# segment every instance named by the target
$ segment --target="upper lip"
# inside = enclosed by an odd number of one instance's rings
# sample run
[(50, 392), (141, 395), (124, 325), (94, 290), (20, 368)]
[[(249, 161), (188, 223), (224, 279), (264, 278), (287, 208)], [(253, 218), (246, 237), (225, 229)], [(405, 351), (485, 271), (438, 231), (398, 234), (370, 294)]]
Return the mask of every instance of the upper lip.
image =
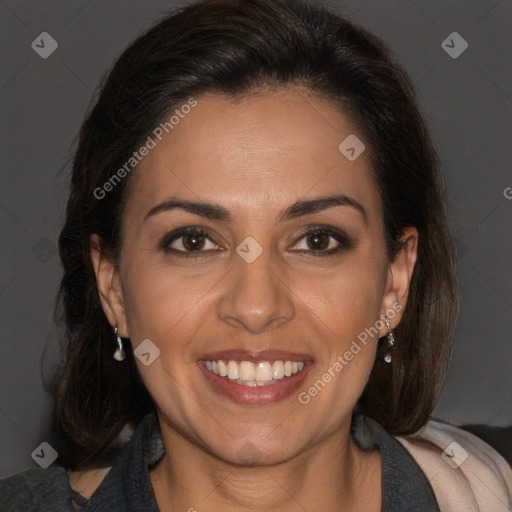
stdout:
[(305, 362), (314, 360), (310, 354), (302, 354), (281, 350), (255, 350), (233, 349), (219, 351), (210, 352), (200, 357), (199, 360), (210, 361), (224, 360), (245, 361), (250, 361), (255, 363), (263, 361), (274, 361), (278, 360), (296, 362)]

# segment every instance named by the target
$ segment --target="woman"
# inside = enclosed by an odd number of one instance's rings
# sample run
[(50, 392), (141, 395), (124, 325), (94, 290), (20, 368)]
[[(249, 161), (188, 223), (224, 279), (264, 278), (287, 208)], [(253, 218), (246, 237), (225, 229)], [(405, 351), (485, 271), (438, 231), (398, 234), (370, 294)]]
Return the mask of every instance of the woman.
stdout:
[[(509, 510), (512, 492), (512, 471), (501, 456), (478, 438), (456, 428), (428, 420), (449, 361), (457, 307), (451, 241), (447, 230), (441, 170), (409, 80), (377, 38), (324, 8), (281, 0), (214, 0), (195, 3), (166, 18), (135, 41), (117, 60), (80, 132), (65, 223), (59, 241), (64, 273), (60, 293), (66, 320), (67, 359), (56, 381), (56, 420), (63, 441), (60, 467), (26, 471), (3, 480), (0, 488), (8, 510), (213, 511), (249, 510), (366, 511)], [(131, 427), (136, 430), (120, 455), (105, 463), (105, 455)]]

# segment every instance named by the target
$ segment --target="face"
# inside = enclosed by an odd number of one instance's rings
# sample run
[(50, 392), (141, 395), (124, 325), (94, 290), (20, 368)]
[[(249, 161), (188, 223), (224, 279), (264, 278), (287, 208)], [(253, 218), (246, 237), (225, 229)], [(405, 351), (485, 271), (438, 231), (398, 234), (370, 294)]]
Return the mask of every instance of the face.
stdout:
[[(112, 325), (119, 324), (119, 334), (130, 339), (135, 351), (140, 344), (150, 364), (136, 359), (143, 380), (157, 404), (162, 426), (222, 459), (238, 463), (251, 457), (255, 463), (275, 463), (306, 452), (335, 432), (348, 429), (353, 408), (362, 393), (374, 363), (378, 338), (388, 333), (380, 315), (392, 316), (392, 328), (401, 320), (394, 304), (405, 305), (412, 257), (406, 253), (391, 263), (386, 260), (381, 202), (369, 164), (368, 148), (352, 162), (337, 148), (351, 133), (364, 140), (349, 119), (333, 106), (299, 90), (285, 89), (238, 101), (218, 95), (197, 96), (197, 104), (142, 160), (132, 181), (123, 219), (124, 236), (119, 271), (99, 252), (92, 255), (104, 309)], [(378, 334), (364, 337), (365, 329), (377, 326)]]

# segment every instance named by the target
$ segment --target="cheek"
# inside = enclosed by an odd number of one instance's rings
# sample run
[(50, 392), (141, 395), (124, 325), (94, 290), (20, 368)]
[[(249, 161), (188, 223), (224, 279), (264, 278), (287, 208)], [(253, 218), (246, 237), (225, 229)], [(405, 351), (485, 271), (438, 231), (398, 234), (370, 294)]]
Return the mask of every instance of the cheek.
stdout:
[[(317, 372), (311, 386), (303, 389), (298, 397), (300, 404), (308, 404), (315, 413), (321, 415), (329, 411), (339, 411), (339, 414), (351, 409), (363, 391), (372, 369), (378, 341), (378, 334), (372, 329), (379, 318), (383, 287), (382, 266), (369, 253), (364, 255), (360, 253), (345, 260), (336, 272), (327, 279), (303, 280), (299, 293), (307, 314), (317, 326), (315, 330), (318, 337)], [(334, 413), (327, 423), (325, 428), (335, 428), (340, 417)]]
[[(150, 365), (146, 366), (137, 361), (139, 371), (150, 394), (160, 406), (165, 405), (166, 411), (170, 417), (182, 419), (188, 417), (192, 423), (194, 400), (190, 401), (191, 382), (190, 377), (195, 371), (196, 363), (194, 339), (200, 339), (204, 328), (203, 316), (213, 307), (207, 291), (214, 287), (215, 280), (208, 276), (198, 279), (192, 279), (180, 276), (176, 269), (153, 264), (147, 259), (127, 267), (127, 275), (131, 276), (126, 288), (129, 304), (126, 311), (127, 319), (132, 345), (135, 350), (142, 340), (149, 339), (160, 349), (159, 356)], [(184, 392), (184, 385), (188, 391)]]
[(383, 282), (379, 268), (369, 259), (362, 258), (359, 254), (350, 258), (334, 272), (327, 276), (320, 278), (303, 277), (298, 279), (296, 291), (307, 308), (327, 327), (335, 334), (341, 335), (340, 341), (347, 340), (347, 337), (353, 337), (370, 325), (374, 324), (378, 319), (382, 298)]
[(307, 309), (311, 312), (310, 317), (317, 325), (316, 333), (318, 337), (318, 359), (314, 377), (297, 394), (298, 404), (313, 417), (324, 418), (323, 426), (318, 435), (334, 431), (353, 408), (363, 391), (372, 370), (378, 341), (378, 335), (372, 337), (369, 333), (379, 317), (382, 284), (374, 268), (355, 264), (343, 269), (330, 279), (321, 283), (317, 281), (315, 286), (304, 286), (301, 295)]
[[(171, 339), (173, 348), (187, 343), (197, 330), (207, 328), (204, 324), (215, 309), (223, 273), (219, 269), (193, 276), (175, 266), (153, 263), (142, 255), (128, 265), (126, 275), (130, 276), (125, 287), (129, 299), (127, 303), (127, 317), (130, 333), (135, 344), (148, 337), (165, 347)], [(305, 271), (290, 272), (287, 276), (290, 299), (296, 303), (297, 315), (301, 309), (304, 317), (291, 320), (297, 324), (319, 323), (325, 334), (333, 333), (341, 343), (341, 349), (348, 338), (355, 337), (363, 330), (377, 321), (380, 308), (380, 294), (382, 286), (379, 277), (379, 267), (371, 256), (365, 251), (352, 254), (334, 270), (314, 275)]]
[(183, 277), (175, 268), (152, 264), (146, 260), (128, 268), (127, 275), (131, 276), (126, 288), (129, 299), (127, 306), (127, 319), (132, 340), (136, 343), (146, 338), (153, 340), (162, 350), (170, 351), (180, 350), (201, 326), (200, 318), (211, 305), (207, 292), (215, 286), (215, 276), (206, 274), (198, 278)]

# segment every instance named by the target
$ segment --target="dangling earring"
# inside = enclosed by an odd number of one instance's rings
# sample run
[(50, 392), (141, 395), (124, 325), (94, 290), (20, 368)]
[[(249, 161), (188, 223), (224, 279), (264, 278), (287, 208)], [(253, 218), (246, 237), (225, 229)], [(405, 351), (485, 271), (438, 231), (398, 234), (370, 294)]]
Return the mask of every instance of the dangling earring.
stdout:
[[(384, 316), (384, 320), (388, 328), (387, 341), (389, 349), (392, 349), (395, 344), (395, 340), (394, 335), (389, 323), (388, 318)], [(391, 363), (392, 359), (391, 353), (389, 351), (383, 358), (386, 363)]]
[(117, 326), (112, 330), (114, 330), (114, 334), (116, 337), (116, 339), (118, 346), (113, 355), (113, 358), (118, 361), (123, 361), (125, 358), (125, 353), (123, 347), (122, 339), (120, 338), (118, 334), (118, 330)]

